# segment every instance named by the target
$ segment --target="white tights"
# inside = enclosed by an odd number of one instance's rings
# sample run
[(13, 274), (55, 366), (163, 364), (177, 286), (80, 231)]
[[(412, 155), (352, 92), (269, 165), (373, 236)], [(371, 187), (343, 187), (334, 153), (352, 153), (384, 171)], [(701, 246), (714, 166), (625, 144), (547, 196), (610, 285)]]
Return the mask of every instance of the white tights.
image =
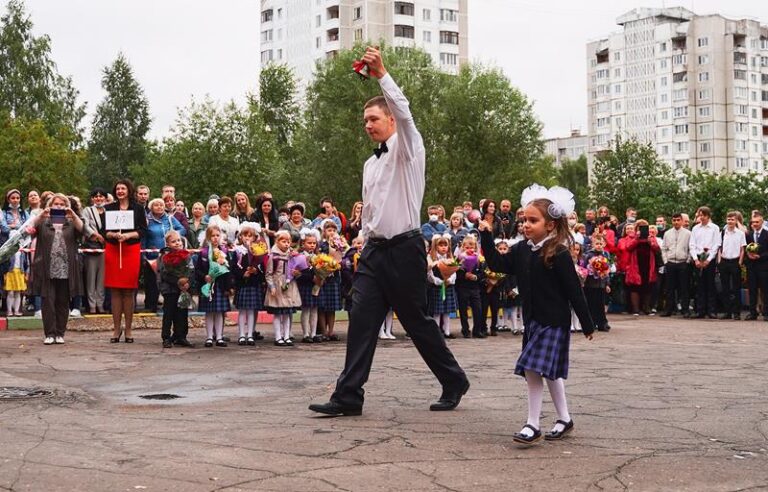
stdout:
[[(528, 387), (528, 416), (527, 423), (539, 430), (540, 426), (540, 417), (543, 400), (543, 383), (544, 379), (540, 374), (526, 370), (525, 373), (526, 382)], [(571, 418), (568, 409), (565, 393), (564, 380), (562, 378), (555, 380), (546, 379), (548, 388), (559, 419), (565, 422), (569, 422)], [(530, 436), (534, 433), (528, 428), (524, 428), (520, 433)], [(565, 427), (561, 424), (556, 424), (552, 431), (561, 431)]]
[(273, 321), (273, 327), (275, 335), (275, 340), (289, 340), (291, 335), (290, 336), (291, 328), (291, 314), (275, 314)]
[(22, 291), (7, 291), (7, 310), (8, 314), (21, 314), (21, 303), (23, 295)]
[(445, 336), (450, 335), (450, 330), (451, 320), (449, 314), (438, 314), (433, 316), (433, 318), (439, 327), (442, 331)]
[(394, 319), (394, 312), (390, 309), (387, 313), (384, 321), (380, 329), (379, 336), (380, 337), (388, 336), (392, 336), (393, 323)]
[(254, 333), (255, 326), (257, 314), (257, 311), (253, 310), (238, 310), (238, 321), (239, 337), (243, 337), (252, 338)]
[(206, 313), (205, 317), (205, 321), (207, 334), (207, 339), (214, 339), (214, 334), (216, 340), (221, 340), (223, 337), (224, 313), (216, 312), (212, 312), (210, 313)]
[(317, 329), (318, 307), (308, 307), (302, 308), (301, 315), (301, 322), (303, 334), (304, 337), (315, 337), (317, 333)]

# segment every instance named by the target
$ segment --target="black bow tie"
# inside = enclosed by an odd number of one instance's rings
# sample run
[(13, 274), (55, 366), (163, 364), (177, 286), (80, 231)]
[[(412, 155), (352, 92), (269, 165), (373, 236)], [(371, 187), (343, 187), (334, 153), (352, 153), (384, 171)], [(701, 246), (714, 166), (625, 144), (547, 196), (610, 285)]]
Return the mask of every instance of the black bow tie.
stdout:
[(382, 154), (388, 152), (388, 146), (387, 148), (386, 142), (382, 142), (379, 147), (373, 150), (374, 154), (377, 158), (380, 158)]

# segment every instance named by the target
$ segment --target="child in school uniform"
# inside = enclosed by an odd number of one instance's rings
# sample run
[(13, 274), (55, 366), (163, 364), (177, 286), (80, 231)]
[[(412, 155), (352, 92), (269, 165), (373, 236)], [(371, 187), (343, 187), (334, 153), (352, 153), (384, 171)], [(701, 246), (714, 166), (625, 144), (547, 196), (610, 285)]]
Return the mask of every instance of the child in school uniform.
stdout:
[(605, 312), (606, 300), (607, 296), (610, 292), (609, 279), (609, 275), (602, 276), (596, 272), (590, 271), (589, 266), (590, 262), (596, 257), (603, 257), (607, 262), (610, 258), (609, 254), (605, 251), (606, 243), (606, 239), (604, 235), (599, 233), (594, 233), (591, 239), (592, 249), (585, 254), (583, 262), (588, 272), (584, 285), (584, 292), (591, 317), (598, 331), (610, 331), (610, 326), (607, 320)]
[(22, 301), (27, 288), (27, 282), (29, 275), (29, 266), (26, 253), (17, 251), (11, 258), (7, 267), (7, 271), (4, 276), (4, 283), (3, 287), (7, 294), (6, 304), (8, 317), (15, 316), (19, 317), (22, 316)]
[[(330, 341), (338, 341), (339, 337), (334, 334), (336, 311), (342, 310), (341, 297), (341, 272), (335, 272), (325, 279), (319, 293), (320, 303), (318, 309), (318, 329), (323, 332), (324, 339)], [(336, 223), (330, 219), (324, 219), (321, 224), (322, 241), (319, 246), (319, 252), (331, 255), (340, 263), (348, 247), (345, 239), (339, 235)]]
[[(462, 241), (458, 258), (462, 265), (457, 272), (455, 287), (457, 296), (463, 338), (486, 338), (483, 328), (484, 319), (481, 310), (481, 290), (484, 279), (484, 264), (479, 260), (477, 240), (473, 234), (468, 234)], [(467, 310), (471, 308), (473, 325), (470, 333)]]
[(359, 235), (352, 238), (350, 246), (344, 255), (342, 260), (341, 281), (341, 292), (344, 310), (348, 312), (351, 311), (352, 301), (352, 285), (355, 273), (357, 269), (357, 262), (362, 252), (364, 241), (363, 236)]
[[(584, 288), (584, 283), (586, 279), (586, 269), (582, 267), (583, 255), (583, 247), (574, 237), (574, 242), (570, 248), (571, 255), (582, 289)], [(581, 332), (582, 330), (581, 324), (574, 310), (571, 308), (571, 319), (570, 332)]]
[(224, 339), (223, 330), (225, 313), (230, 310), (229, 292), (231, 285), (231, 275), (227, 258), (226, 238), (222, 233), (219, 227), (215, 225), (209, 225), (206, 230), (204, 242), (195, 264), (195, 273), (202, 288), (199, 301), (199, 310), (205, 313), (205, 321), (207, 336), (204, 347), (213, 347), (214, 343), (219, 347), (226, 347), (227, 343)]
[(191, 271), (191, 260), (190, 255), (184, 248), (184, 244), (178, 231), (172, 230), (165, 234), (166, 247), (162, 249), (157, 263), (159, 284), (159, 290), (164, 299), (162, 325), (161, 334), (164, 348), (170, 348), (174, 345), (194, 347), (187, 339), (188, 333), (188, 309), (179, 307), (179, 300), (181, 292), (179, 282), (181, 278), (187, 278)]
[(527, 445), (539, 441), (542, 437), (539, 422), (543, 398), (543, 385), (545, 379), (558, 416), (555, 426), (544, 437), (548, 440), (559, 440), (573, 429), (573, 421), (568, 411), (564, 383), (568, 375), (568, 356), (570, 341), (570, 310), (572, 306), (581, 321), (583, 332), (588, 339), (592, 339), (593, 324), (568, 247), (573, 241), (569, 231), (566, 217), (575, 208), (574, 195), (564, 188), (556, 187), (549, 189), (534, 184), (523, 192), (521, 200), (524, 209), (526, 241), (522, 241), (513, 246), (507, 255), (501, 256), (493, 247), (493, 227), (484, 220), (481, 224), (483, 245), (489, 267), (495, 271), (517, 275), (524, 311), (525, 330), (522, 351), (516, 364), (515, 373), (525, 377), (528, 389), (528, 420), (521, 430), (513, 436), (513, 441)]
[(275, 336), (274, 345), (282, 347), (294, 346), (291, 337), (291, 329), (292, 315), (301, 305), (301, 299), (295, 278), (288, 264), (293, 252), (290, 247), (291, 243), (291, 236), (289, 231), (282, 229), (275, 232), (274, 241), (267, 262), (265, 277), (266, 278), (267, 292), (265, 303), (267, 312), (274, 316), (273, 325)]
[(307, 262), (307, 268), (300, 271), (296, 281), (301, 300), (301, 321), (303, 336), (302, 343), (318, 343), (322, 342), (322, 336), (317, 334), (318, 309), (320, 297), (312, 295), (312, 289), (315, 285), (314, 280), (315, 275), (314, 270), (311, 265), (311, 259), (317, 252), (317, 248), (320, 237), (319, 231), (315, 229), (302, 228), (299, 233), (300, 241), (300, 253), (306, 256)]
[[(481, 311), (483, 318), (483, 333), (492, 336), (497, 336), (499, 330), (498, 321), (498, 317), (501, 301), (501, 294), (504, 279), (494, 278), (486, 273), (483, 287), (481, 289)], [(499, 244), (505, 243), (505, 240), (496, 238), (494, 241), (497, 249)], [(490, 313), (490, 328), (488, 325), (488, 317)]]
[(434, 234), (428, 256), (428, 269), (427, 273), (428, 283), (429, 315), (433, 317), (438, 325), (442, 330), (445, 339), (455, 339), (450, 328), (450, 314), (455, 313), (457, 309), (456, 296), (454, 285), (456, 281), (456, 272), (444, 279), (437, 267), (439, 262), (452, 260), (453, 256), (451, 252), (451, 241), (450, 234)]
[(230, 264), (232, 268), (235, 292), (234, 301), (235, 306), (238, 311), (238, 322), (239, 336), (237, 342), (239, 346), (251, 346), (255, 345), (254, 331), (258, 312), (264, 308), (262, 285), (264, 281), (264, 262), (267, 255), (258, 255), (253, 246), (259, 241), (260, 224), (252, 222), (242, 222), (238, 235), (238, 243), (230, 257)]

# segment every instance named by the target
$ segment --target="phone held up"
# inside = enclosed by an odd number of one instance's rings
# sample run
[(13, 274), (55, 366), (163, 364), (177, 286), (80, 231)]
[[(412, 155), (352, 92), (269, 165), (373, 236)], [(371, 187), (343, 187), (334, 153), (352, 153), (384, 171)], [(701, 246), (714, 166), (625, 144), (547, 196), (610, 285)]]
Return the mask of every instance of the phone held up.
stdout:
[(66, 209), (50, 209), (50, 215), (51, 223), (56, 224), (64, 224), (66, 221)]

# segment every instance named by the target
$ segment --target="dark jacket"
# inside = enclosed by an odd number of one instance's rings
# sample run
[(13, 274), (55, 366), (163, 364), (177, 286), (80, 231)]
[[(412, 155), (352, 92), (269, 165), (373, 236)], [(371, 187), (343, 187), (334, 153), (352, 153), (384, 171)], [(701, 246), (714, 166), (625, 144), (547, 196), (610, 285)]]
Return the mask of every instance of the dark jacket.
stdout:
[(456, 279), (455, 288), (461, 290), (465, 289), (478, 290), (482, 287), (484, 287), (485, 277), (484, 271), (486, 264), (484, 261), (479, 261), (475, 267), (471, 272), (477, 276), (477, 280), (470, 280), (466, 278), (467, 271), (461, 268), (456, 272)]
[(516, 226), (516, 216), (511, 212), (505, 213), (500, 211), (497, 215), (498, 221), (494, 222), (494, 236), (498, 238), (508, 239), (512, 237), (514, 231), (513, 230)]
[(505, 255), (499, 254), (495, 248), (492, 233), (483, 231), (480, 236), (486, 256), (486, 262), (491, 270), (498, 272), (517, 275), (518, 287), (522, 301), (524, 321), (526, 327), (534, 318), (540, 325), (568, 329), (571, 324), (571, 306), (575, 312), (583, 328), (583, 334), (588, 335), (594, 331), (594, 324), (591, 319), (584, 295), (571, 255), (565, 246), (561, 247), (555, 256), (551, 267), (547, 267), (540, 255), (540, 250), (533, 252), (527, 241), (521, 241), (513, 245), (509, 253)]
[[(161, 250), (159, 258), (157, 261), (157, 274), (159, 289), (162, 294), (179, 294), (178, 281), (180, 277), (180, 271), (172, 271), (166, 268), (163, 262), (163, 257), (172, 250), (166, 247)], [(186, 277), (190, 277), (192, 273), (191, 264), (191, 257), (188, 261)]]
[[(229, 262), (235, 288), (248, 287), (259, 287), (264, 281), (265, 261), (267, 256), (261, 257), (255, 257), (249, 253), (240, 251), (232, 251), (229, 255)], [(249, 266), (253, 266), (257, 271), (246, 277), (245, 274)]]
[[(131, 202), (129, 208), (134, 214), (134, 229), (121, 231), (125, 233), (137, 231), (140, 236), (137, 238), (132, 238), (125, 241), (125, 244), (139, 244), (146, 233), (147, 227), (147, 219), (144, 207), (133, 202)], [(120, 211), (120, 206), (119, 200), (104, 206), (105, 212), (114, 211)], [(115, 245), (120, 243), (115, 239), (107, 239), (105, 235), (105, 240)]]
[[(761, 229), (757, 243), (759, 246), (759, 252), (758, 250), (759, 258), (756, 260), (751, 260), (745, 252), (744, 258), (745, 264), (748, 269), (761, 270), (768, 270), (768, 231), (764, 229)], [(754, 237), (754, 231), (750, 229), (750, 230), (746, 232), (746, 243), (749, 244), (755, 242)]]
[[(54, 285), (50, 280), (50, 260), (55, 231), (50, 219), (44, 219), (37, 226), (37, 235), (36, 250), (32, 266), (32, 286), (31, 290), (33, 295), (39, 295), (43, 297), (54, 296)], [(78, 240), (81, 234), (74, 226), (72, 222), (67, 220), (62, 226), (62, 232), (67, 251), (69, 292), (71, 298), (83, 294), (82, 262), (78, 250)]]

